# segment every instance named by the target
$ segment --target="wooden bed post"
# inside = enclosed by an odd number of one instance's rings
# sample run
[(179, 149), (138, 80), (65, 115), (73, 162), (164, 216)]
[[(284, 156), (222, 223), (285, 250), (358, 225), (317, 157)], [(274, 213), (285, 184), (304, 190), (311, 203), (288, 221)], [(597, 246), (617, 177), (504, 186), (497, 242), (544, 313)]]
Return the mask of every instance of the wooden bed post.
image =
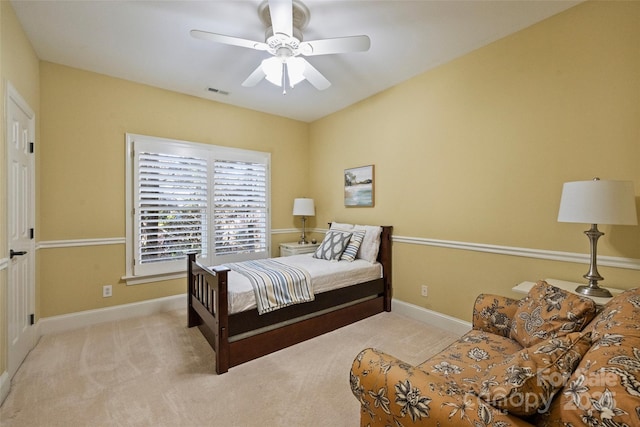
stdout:
[(196, 326), (202, 323), (202, 321), (193, 308), (192, 297), (194, 286), (193, 264), (196, 260), (196, 253), (188, 253), (187, 274), (187, 283), (188, 287), (187, 291), (188, 303), (188, 327)]
[(382, 226), (381, 240), (378, 259), (378, 261), (383, 265), (385, 294), (384, 305), (384, 311), (391, 312), (392, 290), (392, 234), (393, 226)]
[(224, 267), (220, 269), (212, 269), (216, 272), (217, 280), (217, 297), (214, 301), (214, 306), (216, 311), (215, 316), (215, 323), (218, 347), (215, 348), (216, 356), (216, 372), (219, 374), (227, 372), (230, 367), (230, 363), (229, 330), (229, 325), (227, 283), (227, 276), (228, 268)]

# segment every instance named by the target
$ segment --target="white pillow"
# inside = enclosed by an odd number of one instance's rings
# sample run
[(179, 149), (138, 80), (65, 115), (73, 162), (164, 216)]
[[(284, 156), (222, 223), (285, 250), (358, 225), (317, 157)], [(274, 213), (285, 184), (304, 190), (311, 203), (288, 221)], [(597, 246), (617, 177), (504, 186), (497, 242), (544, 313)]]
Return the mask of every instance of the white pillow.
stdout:
[(330, 230), (335, 230), (351, 232), (354, 228), (354, 224), (350, 224), (342, 223), (332, 222), (330, 228)]
[(372, 263), (376, 263), (380, 244), (380, 238), (382, 227), (378, 226), (359, 225), (355, 225), (352, 231), (365, 231), (365, 235), (358, 252), (357, 258), (366, 260)]

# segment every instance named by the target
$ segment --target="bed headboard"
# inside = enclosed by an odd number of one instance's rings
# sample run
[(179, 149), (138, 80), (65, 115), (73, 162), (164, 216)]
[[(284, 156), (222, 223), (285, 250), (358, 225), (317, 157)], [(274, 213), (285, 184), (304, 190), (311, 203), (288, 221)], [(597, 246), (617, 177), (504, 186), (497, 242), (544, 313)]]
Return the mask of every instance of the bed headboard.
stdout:
[[(385, 301), (385, 311), (391, 311), (392, 285), (392, 236), (393, 226), (381, 226), (382, 229), (380, 239), (380, 245), (377, 258), (377, 261), (380, 262), (383, 268), (383, 275), (385, 286), (385, 293), (387, 297)], [(329, 228), (331, 227), (332, 223), (329, 223)]]

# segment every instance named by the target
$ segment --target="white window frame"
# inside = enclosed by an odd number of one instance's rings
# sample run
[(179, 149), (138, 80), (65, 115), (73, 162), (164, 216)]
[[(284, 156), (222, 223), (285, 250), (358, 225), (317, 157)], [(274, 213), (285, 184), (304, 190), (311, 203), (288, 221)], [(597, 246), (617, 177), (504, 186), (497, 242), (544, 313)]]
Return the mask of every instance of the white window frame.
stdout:
[(245, 260), (270, 257), (271, 239), (271, 226), (270, 153), (227, 147), (127, 133), (126, 138), (126, 201), (125, 205), (126, 213), (126, 246), (125, 250), (126, 262), (126, 273), (123, 278), (129, 285), (176, 278), (185, 277), (186, 261), (182, 259), (175, 261), (154, 263), (143, 266), (136, 264), (136, 246), (137, 224), (134, 211), (137, 198), (137, 174), (134, 148), (137, 144), (148, 147), (152, 146), (153, 150), (165, 154), (177, 154), (202, 158), (206, 156), (211, 176), (213, 176), (213, 165), (216, 160), (220, 160), (261, 163), (266, 165), (266, 243), (265, 251), (237, 255), (215, 256), (214, 251), (214, 234), (212, 209), (213, 197), (213, 185), (209, 185), (208, 192), (209, 208), (207, 217), (208, 225), (207, 240), (206, 244), (209, 249), (207, 256), (199, 256), (199, 260), (208, 265), (214, 265)]

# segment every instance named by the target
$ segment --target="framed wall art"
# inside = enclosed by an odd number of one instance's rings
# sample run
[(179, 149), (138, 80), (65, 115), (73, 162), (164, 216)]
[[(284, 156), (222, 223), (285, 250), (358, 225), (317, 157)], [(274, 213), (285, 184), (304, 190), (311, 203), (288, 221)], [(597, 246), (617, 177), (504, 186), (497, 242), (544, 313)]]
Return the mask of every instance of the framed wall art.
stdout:
[(374, 207), (374, 165), (368, 165), (344, 170), (344, 203), (346, 207)]

